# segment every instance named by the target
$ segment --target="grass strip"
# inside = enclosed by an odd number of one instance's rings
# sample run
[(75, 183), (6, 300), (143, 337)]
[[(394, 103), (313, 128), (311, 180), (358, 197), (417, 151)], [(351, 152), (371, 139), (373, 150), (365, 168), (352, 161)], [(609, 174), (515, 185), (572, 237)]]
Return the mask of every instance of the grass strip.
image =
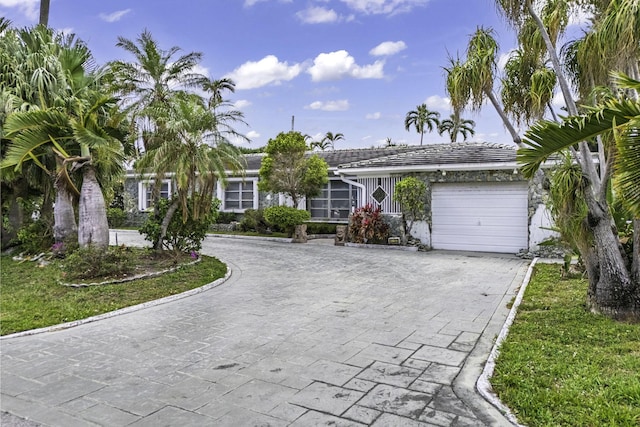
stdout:
[(491, 383), (498, 396), (513, 412), (521, 423), (530, 426), (640, 426), (640, 324), (617, 322), (600, 315), (593, 314), (585, 309), (587, 281), (583, 279), (562, 279), (560, 265), (538, 264), (507, 338), (502, 344)]
[(121, 283), (80, 288), (73, 288), (60, 285), (63, 272), (58, 261), (39, 268), (32, 262), (17, 263), (8, 256), (1, 256), (0, 261), (0, 335), (4, 335), (68, 322), (93, 316), (187, 291), (217, 280), (225, 275), (227, 268), (225, 264), (213, 257), (202, 256), (202, 262), (183, 267), (173, 272), (154, 277)]

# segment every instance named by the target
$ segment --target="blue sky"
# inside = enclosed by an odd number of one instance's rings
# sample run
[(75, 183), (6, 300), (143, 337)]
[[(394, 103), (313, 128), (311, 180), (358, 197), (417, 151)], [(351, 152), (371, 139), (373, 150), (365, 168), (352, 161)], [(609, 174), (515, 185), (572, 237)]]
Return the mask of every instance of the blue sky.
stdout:
[[(118, 36), (135, 39), (146, 27), (164, 49), (178, 45), (184, 52), (199, 51), (203, 53), (202, 70), (212, 78), (231, 77), (238, 87), (230, 100), (244, 113), (248, 126), (239, 125), (237, 129), (253, 141), (247, 147), (259, 147), (282, 131), (291, 130), (291, 118), (295, 115), (295, 130), (319, 139), (325, 132), (344, 133), (345, 140), (338, 143), (336, 148), (361, 148), (384, 145), (387, 137), (397, 143), (418, 144), (420, 138), (413, 128), (409, 133), (404, 128), (404, 115), (423, 102), (446, 118), (451, 112), (445, 95), (443, 66), (447, 65), (448, 55), (463, 55), (469, 35), (480, 25), (494, 28), (498, 34), (503, 55), (516, 46), (514, 36), (498, 14), (493, 1), (485, 0), (115, 0), (107, 1), (51, 0), (50, 27), (74, 33), (88, 44), (99, 64), (115, 59), (131, 60), (126, 51), (115, 46)], [(465, 114), (477, 122), (474, 140), (510, 144), (511, 140), (492, 108), (487, 105), (479, 115)], [(34, 25), (37, 21), (39, 0), (0, 0), (0, 12), (18, 26)], [(448, 142), (434, 132), (425, 136), (425, 143)]]

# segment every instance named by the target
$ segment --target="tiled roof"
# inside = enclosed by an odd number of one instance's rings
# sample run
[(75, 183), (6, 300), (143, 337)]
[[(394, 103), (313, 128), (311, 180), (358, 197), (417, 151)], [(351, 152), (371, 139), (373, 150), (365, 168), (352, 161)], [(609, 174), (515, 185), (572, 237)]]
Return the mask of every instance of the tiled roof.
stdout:
[[(397, 147), (375, 148), (318, 151), (308, 152), (309, 155), (316, 154), (322, 158), (328, 163), (329, 167), (334, 168), (343, 164), (354, 162), (364, 161), (380, 157), (385, 157), (415, 150), (418, 146), (399, 146)], [(256, 170), (260, 168), (261, 161), (265, 154), (263, 153), (244, 155), (247, 162), (247, 170)]]
[(339, 164), (339, 169), (387, 167), (412, 166), (466, 164), (501, 163), (516, 162), (516, 147), (498, 144), (482, 143), (448, 143), (446, 144), (433, 144), (421, 146), (413, 146), (411, 150), (384, 156), (379, 156), (352, 162)]

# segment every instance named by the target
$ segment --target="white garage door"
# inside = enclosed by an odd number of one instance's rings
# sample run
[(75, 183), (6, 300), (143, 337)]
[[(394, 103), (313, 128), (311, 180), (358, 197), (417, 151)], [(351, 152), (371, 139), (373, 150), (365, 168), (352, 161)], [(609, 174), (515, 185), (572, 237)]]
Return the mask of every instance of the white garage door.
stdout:
[(526, 183), (444, 183), (432, 185), (432, 245), (434, 249), (460, 250), (508, 253), (515, 252), (528, 247), (528, 199)]

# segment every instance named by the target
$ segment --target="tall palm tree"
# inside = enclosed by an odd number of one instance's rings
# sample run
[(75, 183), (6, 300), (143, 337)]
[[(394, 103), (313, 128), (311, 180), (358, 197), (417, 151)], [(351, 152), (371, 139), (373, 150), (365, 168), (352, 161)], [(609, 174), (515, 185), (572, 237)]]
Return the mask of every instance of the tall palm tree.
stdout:
[[(525, 148), (518, 150), (518, 161), (523, 165), (522, 170), (526, 177), (532, 176), (544, 161), (552, 156), (564, 153), (574, 145), (597, 135), (603, 136), (612, 156), (608, 160), (614, 167), (609, 169), (613, 176), (613, 182), (620, 198), (637, 220), (640, 216), (640, 102), (636, 99), (610, 99), (582, 115), (569, 117), (561, 124), (551, 121), (540, 121), (526, 133)], [(586, 238), (577, 242), (585, 261), (589, 275), (589, 305), (594, 309), (617, 318), (640, 317), (640, 240), (635, 230), (631, 271), (627, 271), (619, 250), (617, 239), (605, 240), (611, 234), (612, 224), (606, 201), (607, 195), (601, 198), (585, 185), (581, 164), (574, 164), (578, 171), (577, 186), (568, 190), (581, 194), (587, 209), (582, 219), (586, 229)], [(637, 94), (640, 90), (640, 82), (616, 73), (616, 80), (621, 88), (631, 90)], [(592, 203), (595, 198), (603, 211), (606, 207), (607, 212), (595, 212), (600, 218), (594, 217)], [(602, 266), (600, 258), (613, 261)], [(616, 283), (615, 287), (608, 286), (603, 280)]]
[[(629, 71), (630, 75), (637, 76), (638, 70), (639, 4), (635, 2), (618, 0), (589, 2), (594, 9), (593, 25), (581, 46), (574, 47), (570, 58), (576, 62), (564, 68), (557, 51), (554, 38), (566, 23), (566, 19), (558, 20), (554, 32), (552, 26), (546, 25), (539, 12), (568, 2), (564, 0), (551, 0), (535, 3), (531, 0), (498, 0), (498, 7), (516, 29), (520, 29), (527, 18), (531, 18), (537, 27), (561, 89), (569, 115), (577, 119), (567, 121), (562, 130), (581, 129), (579, 112), (564, 71), (578, 71), (578, 75), (572, 76), (574, 81), (580, 84), (579, 90), (581, 94), (589, 93), (602, 77), (604, 70), (615, 68)], [(638, 276), (629, 272), (619, 246), (617, 234), (614, 227), (608, 200), (608, 196), (615, 158), (615, 151), (604, 135), (598, 135), (595, 141), (575, 140), (576, 145), (570, 144), (565, 146), (567, 153), (579, 166), (583, 177), (577, 190), (584, 198), (587, 209), (587, 226), (591, 243), (581, 251), (589, 275), (590, 285), (593, 290), (590, 301), (592, 310), (602, 312), (613, 317), (623, 316), (626, 309), (623, 300), (629, 296), (630, 283), (638, 281)], [(533, 142), (542, 147), (558, 147), (548, 137)], [(634, 235), (640, 234), (640, 219), (635, 219), (634, 224)], [(596, 163), (589, 142), (593, 142), (598, 147)], [(634, 244), (634, 252), (637, 259), (637, 249)], [(585, 136), (581, 132), (572, 135)], [(542, 126), (553, 127), (543, 122)], [(560, 11), (567, 10), (561, 6)]]
[(175, 93), (202, 86), (208, 80), (200, 74), (194, 72), (194, 67), (199, 64), (202, 54), (198, 52), (192, 52), (177, 56), (181, 48), (174, 46), (167, 50), (161, 49), (156, 41), (148, 30), (144, 30), (135, 41), (120, 36), (116, 45), (134, 56), (134, 60), (130, 62), (117, 60), (109, 64), (115, 76), (114, 87), (117, 92), (122, 95), (124, 104), (131, 117), (131, 121), (137, 128), (137, 133), (142, 139), (144, 150), (152, 149), (162, 143), (164, 124), (162, 118), (166, 116)]
[(202, 83), (202, 87), (206, 92), (210, 94), (208, 101), (209, 108), (216, 110), (221, 106), (230, 104), (223, 96), (223, 92), (227, 91), (233, 93), (235, 92), (235, 84), (233, 80), (228, 78), (223, 78), (221, 79), (207, 79)]
[(455, 115), (461, 115), (462, 111), (470, 104), (472, 111), (479, 111), (483, 106), (485, 99), (489, 100), (500, 117), (505, 127), (510, 134), (515, 144), (520, 146), (521, 139), (494, 92), (493, 85), (496, 78), (497, 58), (499, 47), (493, 30), (479, 27), (471, 37), (467, 49), (467, 57), (465, 63), (459, 59), (450, 58), (450, 67), (445, 67), (446, 75), (446, 91), (450, 98)]
[(439, 136), (446, 132), (449, 134), (451, 142), (453, 143), (457, 142), (457, 136), (462, 135), (464, 141), (466, 141), (468, 137), (475, 135), (475, 122), (472, 120), (462, 118), (454, 114), (450, 114), (450, 118), (442, 120), (438, 128)]
[(157, 176), (165, 176), (169, 173), (173, 174), (176, 186), (170, 206), (161, 224), (161, 233), (154, 246), (160, 250), (169, 225), (175, 213), (181, 208), (183, 220), (189, 215), (188, 198), (195, 198), (192, 214), (195, 219), (209, 211), (217, 181), (226, 182), (226, 171), (241, 171), (244, 167), (241, 151), (227, 140), (227, 133), (221, 131), (219, 117), (213, 110), (208, 108), (204, 101), (196, 95), (188, 94), (174, 97), (168, 115), (165, 119), (166, 130), (164, 139), (160, 145), (145, 152), (138, 164), (139, 170), (152, 170)]
[(344, 136), (342, 133), (338, 133), (334, 134), (331, 132), (327, 132), (325, 136), (323, 138), (321, 142), (324, 144), (327, 144), (323, 146), (322, 150), (326, 149), (324, 147), (328, 148), (330, 146), (332, 150), (335, 150), (335, 142), (339, 141), (340, 140), (344, 140)]
[(40, 0), (39, 19), (39, 24), (43, 26), (48, 26), (49, 17), (50, 5), (50, 0)]
[(420, 145), (423, 145), (423, 137), (426, 129), (430, 132), (438, 128), (440, 114), (437, 112), (428, 110), (427, 105), (423, 103), (423, 104), (417, 106), (415, 110), (409, 111), (406, 115), (404, 123), (405, 130), (409, 131), (412, 125), (420, 135)]

